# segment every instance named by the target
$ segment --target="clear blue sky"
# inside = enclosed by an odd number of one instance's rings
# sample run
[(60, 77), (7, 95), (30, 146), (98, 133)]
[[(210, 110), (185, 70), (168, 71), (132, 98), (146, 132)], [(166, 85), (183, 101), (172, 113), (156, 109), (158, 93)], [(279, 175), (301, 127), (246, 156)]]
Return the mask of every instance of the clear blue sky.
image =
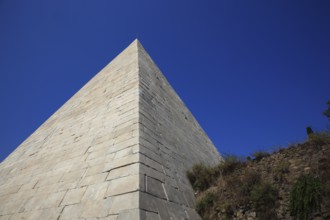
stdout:
[(0, 0), (0, 101), (0, 162), (8, 155), (92, 77), (136, 38), (138, 38), (220, 151), (224, 153), (233, 153), (245, 156), (256, 150), (282, 146), (306, 139), (305, 127), (310, 125), (316, 130), (324, 129), (328, 122), (321, 112), (326, 109), (326, 102), (330, 97), (330, 0), (297, 1), (275, 0), (271, 1), (219, 0), (196, 1), (190, 0), (171, 1), (129, 0), (114, 1), (106, 0), (59, 0), (55, 1), (43, 0)]

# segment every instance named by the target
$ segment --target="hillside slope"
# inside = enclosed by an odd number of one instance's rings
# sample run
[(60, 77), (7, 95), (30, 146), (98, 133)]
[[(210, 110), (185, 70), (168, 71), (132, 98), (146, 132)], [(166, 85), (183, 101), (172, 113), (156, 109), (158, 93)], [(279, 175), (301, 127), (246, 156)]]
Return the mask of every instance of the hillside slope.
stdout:
[[(204, 219), (217, 219), (221, 220), (232, 219), (260, 219), (264, 220), (273, 219), (330, 219), (330, 139), (328, 134), (321, 134), (314, 137), (302, 144), (293, 145), (287, 148), (279, 150), (271, 154), (261, 153), (255, 154), (255, 158), (247, 161), (241, 161), (234, 157), (229, 157), (224, 163), (212, 168), (201, 165), (197, 165), (190, 171), (187, 174), (196, 192), (196, 209)], [(294, 191), (293, 190), (296, 186), (296, 197), (292, 196), (291, 207), (297, 207), (290, 210), (290, 192)], [(308, 199), (307, 206), (302, 205), (303, 200), (309, 192), (311, 196)], [(305, 183), (306, 193), (300, 183)], [(311, 210), (307, 211), (309, 203)], [(291, 217), (296, 213), (297, 218)], [(293, 210), (297, 210), (294, 214)]]

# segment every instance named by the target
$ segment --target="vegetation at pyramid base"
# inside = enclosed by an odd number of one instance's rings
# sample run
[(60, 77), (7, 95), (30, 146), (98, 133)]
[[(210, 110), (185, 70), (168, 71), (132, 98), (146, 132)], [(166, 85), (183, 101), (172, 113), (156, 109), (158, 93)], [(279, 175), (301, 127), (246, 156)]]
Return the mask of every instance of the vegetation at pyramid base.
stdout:
[(277, 188), (270, 183), (266, 182), (266, 183), (262, 182), (261, 183), (254, 185), (252, 188), (250, 196), (254, 207), (260, 219), (276, 219), (276, 213), (274, 208), (277, 207), (278, 193), (278, 192)]
[[(321, 178), (312, 179), (308, 176), (303, 176), (296, 179), (292, 176), (299, 175), (296, 170), (301, 170), (302, 174), (306, 171), (318, 176), (321, 172), (325, 172), (324, 176), (330, 176), (329, 163), (330, 159), (327, 155), (317, 161), (321, 161), (325, 160), (325, 167), (321, 169), (321, 166), (317, 165), (319, 170), (309, 170), (309, 167), (302, 167), (289, 160), (290, 156), (290, 151), (295, 151), (297, 155), (292, 155), (292, 158), (299, 158), (303, 153), (306, 158), (305, 161), (308, 161), (310, 156), (304, 152), (320, 152), (320, 149), (328, 149), (327, 152), (330, 152), (330, 135), (328, 131), (313, 133), (304, 143), (289, 147), (270, 154), (266, 152), (259, 151), (252, 156), (249, 160), (244, 160), (238, 157), (232, 155), (226, 156), (220, 164), (212, 167), (201, 164), (194, 165), (192, 169), (187, 172), (187, 176), (190, 181), (192, 186), (196, 193), (196, 209), (203, 219), (238, 219), (245, 219), (247, 216), (240, 218), (236, 215), (240, 214), (250, 213), (256, 217), (250, 219), (278, 219), (278, 212), (280, 205), (280, 200), (283, 200), (283, 187), (287, 188), (287, 207), (281, 207), (297, 219), (307, 219), (317, 210), (321, 203), (323, 197), (322, 193), (324, 182)], [(277, 162), (273, 160), (280, 157), (272, 154), (280, 154), (287, 155)], [(256, 167), (260, 167), (269, 166), (261, 172)], [(278, 193), (282, 190), (281, 197)], [(301, 192), (307, 192), (311, 194), (305, 193), (301, 194)], [(325, 199), (330, 200), (330, 196)]]
[(208, 208), (213, 206), (213, 203), (215, 199), (215, 194), (211, 192), (206, 192), (206, 193), (199, 197), (196, 202), (196, 211), (202, 216), (204, 216), (208, 209)]
[(202, 163), (196, 164), (186, 173), (189, 180), (192, 186), (195, 191), (203, 191), (208, 188), (215, 183), (219, 176), (222, 175), (226, 175), (231, 173), (235, 170), (244, 165), (243, 161), (237, 157), (232, 155), (226, 155), (224, 161), (218, 165), (213, 167), (209, 166), (206, 166), (206, 165)]
[(202, 163), (193, 166), (191, 170), (187, 171), (187, 173), (186, 174), (192, 186), (195, 191), (203, 191), (210, 187), (213, 183), (218, 177), (219, 175), (217, 171), (216, 167), (213, 167), (207, 166)]

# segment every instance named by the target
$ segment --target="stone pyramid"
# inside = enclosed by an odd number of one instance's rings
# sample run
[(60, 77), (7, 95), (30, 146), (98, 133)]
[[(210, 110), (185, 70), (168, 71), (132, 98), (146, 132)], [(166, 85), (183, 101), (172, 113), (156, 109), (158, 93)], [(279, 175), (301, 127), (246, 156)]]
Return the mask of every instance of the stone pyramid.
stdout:
[(221, 157), (212, 143), (139, 42), (136, 40), (103, 69), (57, 111), (0, 164), (0, 220), (30, 219), (53, 220), (75, 219), (140, 220), (200, 219), (194, 208), (194, 194), (185, 174), (192, 165), (201, 162), (208, 164), (219, 163)]

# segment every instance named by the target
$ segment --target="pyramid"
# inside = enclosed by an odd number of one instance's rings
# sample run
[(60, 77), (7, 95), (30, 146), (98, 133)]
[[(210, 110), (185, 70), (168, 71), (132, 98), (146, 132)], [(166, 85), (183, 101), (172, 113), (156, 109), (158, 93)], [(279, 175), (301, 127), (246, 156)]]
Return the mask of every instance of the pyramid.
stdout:
[(194, 164), (202, 162), (212, 165), (220, 161), (221, 157), (212, 143), (139, 42), (135, 40), (129, 46), (94, 77), (58, 110), (0, 164), (0, 220), (32, 219), (53, 220), (75, 219), (136, 220), (200, 219), (194, 208), (194, 193), (185, 173)]

